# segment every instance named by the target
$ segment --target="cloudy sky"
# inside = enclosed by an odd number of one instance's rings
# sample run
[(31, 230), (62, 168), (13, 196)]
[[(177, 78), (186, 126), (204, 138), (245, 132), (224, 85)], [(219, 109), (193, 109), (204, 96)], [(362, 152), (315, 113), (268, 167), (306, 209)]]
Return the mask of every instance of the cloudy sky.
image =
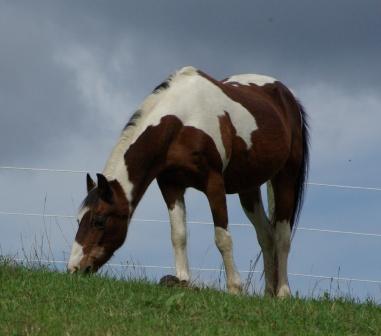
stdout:
[[(278, 78), (295, 91), (309, 113), (312, 133), (311, 182), (381, 187), (380, 167), (381, 119), (381, 3), (377, 1), (278, 1), (274, 0), (225, 2), (208, 0), (201, 1), (14, 1), (0, 0), (0, 166), (60, 168), (98, 172), (102, 170), (107, 157), (123, 126), (146, 95), (173, 71), (185, 65), (193, 65), (219, 79), (238, 73), (261, 73)], [(290, 272), (318, 274), (381, 280), (380, 238), (300, 231), (296, 235), (290, 259)], [(0, 211), (11, 212), (74, 214), (85, 193), (85, 180), (82, 174), (24, 172), (0, 169)], [(309, 186), (300, 227), (380, 233), (381, 193), (376, 191), (346, 190)], [(0, 215), (0, 253), (22, 256), (22, 247), (28, 253), (36, 246), (43, 245), (43, 254), (53, 254), (56, 259), (66, 258), (75, 232), (75, 225), (72, 220)], [(172, 265), (168, 224), (136, 222), (132, 224), (126, 244), (114, 257), (115, 262), (135, 261), (142, 264)], [(220, 267), (220, 259), (213, 242), (213, 229), (209, 226), (189, 225), (191, 265), (195, 267)], [(259, 251), (253, 229), (232, 227), (237, 263), (240, 269), (246, 270)], [(135, 218), (147, 219), (167, 219), (166, 210), (154, 182), (140, 205)], [(187, 195), (189, 220), (211, 221), (211, 217), (204, 195), (191, 191)], [(329, 288), (330, 282), (298, 277), (290, 277), (292, 289), (307, 295), (315, 291)], [(369, 294), (381, 301), (381, 286), (353, 282), (340, 284), (342, 290), (351, 289), (353, 295), (363, 297)], [(247, 223), (235, 196), (229, 198), (230, 223)], [(217, 274), (196, 274), (195, 277), (216, 279)], [(50, 243), (41, 243), (42, 235), (48, 236)], [(259, 289), (262, 282), (256, 279)], [(151, 276), (161, 275), (152, 271)]]

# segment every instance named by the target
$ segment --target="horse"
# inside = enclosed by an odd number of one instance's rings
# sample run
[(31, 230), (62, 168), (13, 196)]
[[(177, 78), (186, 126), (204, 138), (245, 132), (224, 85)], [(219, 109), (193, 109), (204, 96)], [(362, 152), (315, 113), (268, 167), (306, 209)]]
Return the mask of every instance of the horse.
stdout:
[[(68, 271), (91, 273), (97, 271), (125, 241), (130, 221), (139, 202), (151, 182), (156, 179), (168, 210), (171, 229), (171, 239), (175, 258), (176, 276), (182, 281), (189, 282), (190, 276), (186, 246), (187, 242), (184, 196), (186, 188), (192, 187), (204, 193), (210, 206), (214, 224), (215, 243), (221, 254), (226, 272), (228, 293), (237, 293), (241, 292), (241, 281), (233, 257), (233, 243), (228, 228), (226, 194), (238, 194), (244, 211), (255, 229), (263, 255), (265, 282), (265, 293), (272, 296), (286, 297), (291, 295), (287, 272), (287, 263), (292, 237), (302, 206), (309, 163), (309, 130), (306, 112), (290, 90), (278, 80), (268, 76), (248, 74), (235, 75), (220, 81), (189, 65), (176, 72), (154, 89), (132, 116), (123, 130), (117, 143), (113, 149), (102, 174), (97, 174), (97, 184), (87, 173), (87, 194), (78, 213), (78, 227), (68, 264)], [(260, 188), (266, 182), (269, 203), (268, 216), (264, 208)]]

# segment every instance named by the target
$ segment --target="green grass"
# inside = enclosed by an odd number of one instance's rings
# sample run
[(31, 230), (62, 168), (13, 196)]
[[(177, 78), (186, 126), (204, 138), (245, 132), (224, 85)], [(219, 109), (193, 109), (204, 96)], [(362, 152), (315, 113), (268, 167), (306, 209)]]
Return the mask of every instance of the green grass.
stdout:
[(7, 263), (0, 262), (0, 335), (242, 335), (381, 335), (381, 308), (373, 303), (360, 304), (344, 299), (333, 301), (327, 299), (311, 300), (302, 299), (278, 300), (258, 297), (234, 296), (218, 291), (205, 289), (199, 290), (176, 288), (164, 288), (154, 284), (142, 281), (124, 281), (94, 276), (88, 277), (71, 275), (40, 269), (29, 269)]

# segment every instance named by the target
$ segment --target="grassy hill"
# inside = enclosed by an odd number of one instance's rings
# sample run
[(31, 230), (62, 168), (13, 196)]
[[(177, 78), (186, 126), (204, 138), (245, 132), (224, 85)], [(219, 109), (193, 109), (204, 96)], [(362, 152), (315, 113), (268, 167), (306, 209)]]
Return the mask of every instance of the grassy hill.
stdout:
[(278, 300), (258, 297), (234, 296), (221, 292), (206, 289), (200, 290), (177, 288), (165, 288), (151, 283), (138, 281), (124, 281), (94, 276), (88, 277), (71, 275), (40, 269), (29, 269), (7, 263), (0, 262), (0, 335), (242, 335), (381, 335), (381, 308), (371, 303), (360, 304), (347, 300), (331, 301), (327, 299), (313, 300), (300, 299)]

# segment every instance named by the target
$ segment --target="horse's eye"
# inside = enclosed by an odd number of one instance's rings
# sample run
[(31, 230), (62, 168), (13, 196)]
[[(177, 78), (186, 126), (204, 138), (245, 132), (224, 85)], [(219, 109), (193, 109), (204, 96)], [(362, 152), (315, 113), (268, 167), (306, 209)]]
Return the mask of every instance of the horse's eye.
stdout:
[(103, 216), (97, 215), (95, 216), (94, 217), (94, 221), (93, 219), (94, 227), (95, 227), (99, 229), (103, 229), (105, 228), (106, 218)]

